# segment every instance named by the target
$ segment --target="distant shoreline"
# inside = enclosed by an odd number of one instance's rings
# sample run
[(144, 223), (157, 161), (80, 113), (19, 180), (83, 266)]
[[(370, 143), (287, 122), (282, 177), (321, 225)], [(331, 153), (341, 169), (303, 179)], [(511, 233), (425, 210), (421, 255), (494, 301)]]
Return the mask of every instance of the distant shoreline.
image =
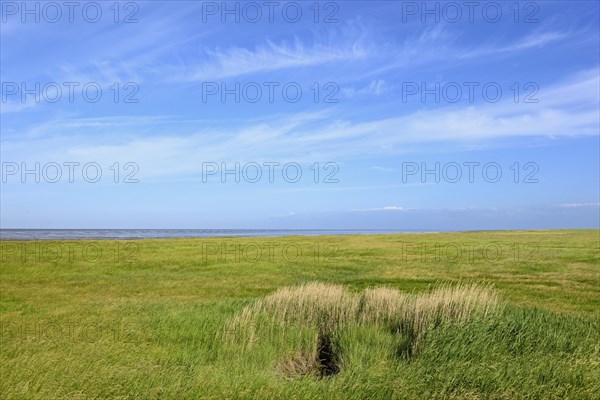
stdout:
[(157, 239), (227, 238), (262, 237), (316, 236), (346, 235), (357, 234), (390, 234), (413, 233), (425, 233), (425, 231), (407, 230), (375, 230), (359, 229), (353, 230), (345, 229), (214, 229), (1, 229), (0, 234), (0, 241), (60, 240), (132, 240)]
[(434, 230), (416, 230), (358, 229), (354, 230), (348, 229), (219, 229), (4, 229), (0, 230), (0, 241), (39, 241), (86, 240), (130, 240), (175, 239), (207, 239), (230, 238), (255, 238), (278, 237), (311, 236), (379, 235), (392, 234), (425, 234), (448, 233), (518, 232), (560, 231), (571, 230), (598, 230), (598, 228), (559, 228), (555, 229), (506, 229), (492, 230), (488, 229), (476, 230), (458, 230), (454, 231)]

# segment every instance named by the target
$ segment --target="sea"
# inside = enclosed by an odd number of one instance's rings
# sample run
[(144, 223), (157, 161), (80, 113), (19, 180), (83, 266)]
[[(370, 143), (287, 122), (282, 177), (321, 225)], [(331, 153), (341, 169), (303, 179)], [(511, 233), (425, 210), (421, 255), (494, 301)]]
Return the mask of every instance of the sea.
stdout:
[(362, 229), (354, 230), (344, 229), (340, 230), (324, 229), (308, 229), (304, 230), (290, 229), (0, 229), (0, 240), (54, 240), (95, 239), (122, 239), (127, 240), (138, 239), (181, 238), (204, 238), (227, 237), (263, 237), (294, 236), (298, 235), (305, 236), (332, 235), (363, 234), (410, 233), (422, 233), (426, 230), (366, 230)]

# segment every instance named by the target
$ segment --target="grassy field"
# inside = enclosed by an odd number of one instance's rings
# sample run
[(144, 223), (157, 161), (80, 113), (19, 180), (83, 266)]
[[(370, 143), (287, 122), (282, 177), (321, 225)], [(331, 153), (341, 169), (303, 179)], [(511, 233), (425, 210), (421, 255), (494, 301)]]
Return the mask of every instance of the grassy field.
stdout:
[(595, 399), (600, 391), (599, 313), (600, 307), (600, 238), (598, 230), (563, 230), (382, 235), (110, 241), (1, 242), (0, 297), (0, 399), (365, 399), (484, 398)]

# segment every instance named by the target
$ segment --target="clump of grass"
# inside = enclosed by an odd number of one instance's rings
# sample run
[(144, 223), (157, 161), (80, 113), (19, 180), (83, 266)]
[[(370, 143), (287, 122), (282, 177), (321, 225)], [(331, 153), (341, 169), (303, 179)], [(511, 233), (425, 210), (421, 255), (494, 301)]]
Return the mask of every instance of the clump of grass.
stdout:
[(424, 293), (412, 294), (401, 292), (395, 289), (382, 287), (365, 289), (362, 293), (354, 294), (344, 287), (340, 285), (312, 282), (298, 286), (282, 288), (270, 295), (246, 307), (230, 321), (229, 327), (235, 331), (255, 326), (259, 317), (265, 317), (272, 322), (284, 325), (300, 323), (330, 329), (349, 324), (366, 324), (380, 326), (392, 324), (400, 325), (413, 331), (420, 332), (426, 331), (430, 326), (436, 326), (444, 322), (463, 322), (476, 315), (487, 315), (497, 307), (499, 301), (497, 293), (489, 286), (475, 284), (439, 285)]
[(395, 323), (402, 316), (402, 312), (406, 309), (412, 296), (394, 289), (383, 287), (369, 288), (364, 290), (360, 296), (359, 303), (359, 312), (357, 317), (358, 323), (369, 324), (374, 324), (378, 326), (386, 325)]
[(278, 369), (284, 377), (294, 378), (311, 375), (316, 376), (320, 368), (318, 355), (315, 347), (315, 351), (309, 352), (297, 351), (290, 357), (286, 358), (278, 364)]
[(284, 327), (288, 325), (299, 324), (318, 327), (322, 331), (331, 331), (341, 325), (346, 324), (355, 319), (357, 305), (355, 296), (342, 286), (314, 282), (295, 287), (285, 287), (245, 308), (229, 323), (229, 331), (235, 334), (253, 332), (258, 325), (267, 323), (274, 324)]
[(274, 334), (272, 327), (280, 328), (279, 334), (294, 326), (314, 330), (317, 341), (310, 351), (298, 352), (284, 363), (282, 369), (290, 375), (304, 375), (317, 373), (323, 377), (339, 372), (340, 352), (332, 339), (343, 333), (345, 329), (354, 326), (367, 326), (386, 329), (403, 336), (398, 353), (407, 358), (416, 355), (422, 348), (427, 331), (446, 323), (464, 323), (475, 317), (488, 315), (499, 306), (498, 294), (490, 287), (475, 284), (439, 285), (424, 293), (405, 293), (394, 289), (382, 287), (365, 289), (362, 293), (353, 293), (343, 286), (316, 282), (293, 287), (284, 287), (246, 307), (228, 323), (227, 336), (253, 344), (260, 336), (267, 337)]
[(423, 348), (426, 331), (446, 323), (464, 323), (473, 318), (486, 316), (498, 308), (500, 302), (497, 294), (491, 287), (474, 284), (461, 284), (453, 286), (445, 285), (437, 286), (431, 292), (410, 296), (404, 299), (401, 306), (397, 310), (398, 314), (392, 322), (396, 331), (404, 335), (406, 339), (400, 353), (409, 359)]
[(286, 359), (280, 363), (279, 368), (283, 375), (291, 378), (310, 375), (322, 378), (335, 375), (340, 372), (341, 366), (340, 354), (338, 341), (335, 334), (320, 332), (316, 335), (315, 346), (308, 352), (297, 351), (293, 356)]

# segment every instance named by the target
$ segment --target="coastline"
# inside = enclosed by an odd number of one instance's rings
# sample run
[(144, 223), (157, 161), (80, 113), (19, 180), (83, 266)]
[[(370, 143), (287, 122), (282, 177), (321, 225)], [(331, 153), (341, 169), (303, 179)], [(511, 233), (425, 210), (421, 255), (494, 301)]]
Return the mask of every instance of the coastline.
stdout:
[[(543, 233), (571, 231), (596, 231), (600, 234), (600, 228), (552, 228), (550, 229), (517, 229), (495, 230), (484, 229), (480, 230), (419, 230), (362, 230), (324, 229), (300, 230), (238, 229), (234, 230), (222, 229), (186, 229), (182, 230), (176, 229), (48, 229), (39, 230), (35, 229), (6, 229), (0, 230), (0, 242), (58, 241), (132, 241), (155, 240), (198, 239), (253, 239), (279, 237), (277, 238), (355, 236), (388, 235), (416, 235), (439, 234), (450, 234), (519, 233)], [(68, 232), (142, 232), (147, 234), (129, 235), (96, 235), (90, 234), (86, 235), (68, 234)], [(23, 232), (34, 232), (28, 237), (18, 235), (14, 236), (6, 235), (6, 231)], [(173, 231), (172, 235), (162, 234), (152, 235), (153, 232), (168, 232)], [(51, 236), (47, 232), (64, 234), (59, 236)], [(183, 232), (198, 231), (194, 234), (178, 233)], [(209, 233), (213, 231), (218, 231), (224, 233)]]

